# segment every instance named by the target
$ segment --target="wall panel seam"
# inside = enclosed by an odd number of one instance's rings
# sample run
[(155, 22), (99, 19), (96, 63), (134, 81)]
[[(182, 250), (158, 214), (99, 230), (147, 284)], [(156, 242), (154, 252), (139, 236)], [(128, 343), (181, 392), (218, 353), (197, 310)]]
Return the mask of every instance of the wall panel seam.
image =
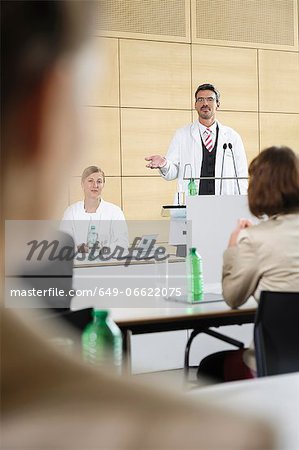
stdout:
[(273, 111), (260, 110), (259, 113), (262, 114), (271, 114), (288, 115), (299, 115), (299, 112), (294, 112), (288, 111), (290, 112)]
[(125, 110), (136, 110), (134, 109), (141, 110), (154, 110), (173, 111), (180, 111), (189, 112), (191, 108), (176, 108), (158, 107), (149, 107), (143, 106), (137, 107), (129, 106), (125, 106), (120, 109)]
[(200, 46), (213, 47), (218, 47), (234, 49), (256, 50), (270, 51), (273, 52), (283, 52), (295, 54), (293, 53), (299, 53), (299, 51), (296, 49), (293, 50), (268, 48), (252, 47), (245, 47), (228, 45), (216, 44), (212, 44), (202, 43), (192, 42), (192, 45)]
[(101, 105), (91, 105), (87, 104), (82, 106), (85, 108), (97, 108), (114, 109), (119, 109), (119, 106), (115, 106)]
[(121, 204), (120, 206), (123, 211), (123, 189), (122, 182), (123, 172), (122, 151), (122, 128), (121, 107), (121, 78), (120, 47), (120, 39), (118, 39), (118, 79), (119, 101), (119, 105), (118, 109), (119, 117), (119, 146), (120, 168), (120, 200)]
[[(111, 36), (102, 36), (103, 38), (108, 39), (116, 39), (134, 41), (138, 41), (138, 42), (142, 41), (146, 42), (163, 43), (178, 44), (187, 45), (191, 43), (188, 41), (184, 41), (166, 40), (150, 39), (143, 38), (145, 37), (140, 38), (136, 37), (127, 37), (121, 36), (117, 37)], [(95, 36), (98, 37), (100, 36)], [(210, 44), (205, 44), (208, 45)]]
[(257, 53), (256, 57), (257, 63), (257, 87), (258, 105), (258, 112), (259, 110), (258, 117), (258, 144), (259, 154), (261, 151), (261, 133), (260, 114), (260, 77), (259, 58), (259, 49), (257, 49)]
[(192, 23), (192, 0), (190, 0), (189, 2), (189, 6), (190, 26), (190, 80), (191, 84), (190, 89), (191, 99), (190, 97), (191, 102), (191, 106), (190, 117), (192, 123), (193, 106), (192, 103), (193, 93), (192, 91), (193, 87), (193, 67), (192, 48), (192, 38), (193, 34)]

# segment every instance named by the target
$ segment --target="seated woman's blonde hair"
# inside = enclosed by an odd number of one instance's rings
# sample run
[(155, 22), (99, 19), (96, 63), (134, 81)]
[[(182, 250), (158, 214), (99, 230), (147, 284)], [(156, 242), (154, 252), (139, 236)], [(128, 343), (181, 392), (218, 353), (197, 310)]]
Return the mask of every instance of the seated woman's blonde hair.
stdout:
[(85, 179), (89, 176), (94, 173), (99, 173), (101, 174), (103, 178), (103, 182), (105, 183), (105, 176), (104, 172), (100, 167), (96, 166), (90, 166), (86, 168), (85, 168), (82, 174), (81, 178), (81, 182), (83, 183)]

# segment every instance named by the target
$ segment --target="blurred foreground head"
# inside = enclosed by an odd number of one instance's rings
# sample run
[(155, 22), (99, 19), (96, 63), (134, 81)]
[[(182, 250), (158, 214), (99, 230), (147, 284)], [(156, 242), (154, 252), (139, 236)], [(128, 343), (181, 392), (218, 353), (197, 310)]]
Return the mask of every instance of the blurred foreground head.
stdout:
[(93, 1), (9, 1), (1, 1), (1, 55), (2, 65), (1, 100), (1, 142), (4, 156), (3, 163), (4, 193), (6, 218), (15, 219), (30, 219), (47, 218), (59, 194), (60, 178), (77, 152), (78, 138), (76, 134), (77, 108), (77, 99), (80, 88), (80, 60), (89, 32), (93, 6)]
[[(67, 358), (56, 351), (44, 340), (37, 324), (32, 325), (19, 319), (7, 308), (4, 312), (1, 355), (2, 359), (1, 376), (2, 417), (5, 421), (1, 438), (2, 448), (38, 450), (48, 448), (68, 450), (72, 448), (133, 449), (207, 449), (226, 448), (232, 450), (270, 450), (273, 436), (257, 421), (228, 414), (207, 405), (192, 405), (190, 398), (179, 401), (172, 395), (152, 391), (92, 370), (79, 362)], [(92, 2), (88, 1), (2, 1), (2, 55), (3, 79), (1, 136), (4, 152), (6, 218), (38, 219), (46, 216), (60, 189), (60, 176), (65, 174), (76, 148), (76, 103), (78, 50), (84, 41)]]

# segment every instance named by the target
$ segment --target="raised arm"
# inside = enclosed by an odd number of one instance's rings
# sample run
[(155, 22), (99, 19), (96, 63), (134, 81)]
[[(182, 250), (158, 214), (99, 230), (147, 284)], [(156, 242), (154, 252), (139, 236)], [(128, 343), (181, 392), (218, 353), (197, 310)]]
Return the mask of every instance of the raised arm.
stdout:
[(257, 252), (246, 228), (251, 227), (251, 222), (246, 220), (241, 220), (238, 225), (231, 235), (228, 247), (224, 253), (223, 258), (222, 288), (225, 301), (233, 308), (236, 308), (246, 302), (249, 297), (255, 293), (260, 277), (257, 259)]
[(166, 157), (158, 155), (154, 155), (144, 158), (149, 163), (145, 166), (153, 169), (154, 168), (158, 168), (162, 177), (167, 180), (173, 180), (177, 178), (179, 173), (180, 161), (180, 130), (177, 130), (169, 146), (168, 151)]
[(153, 169), (162, 168), (166, 165), (167, 161), (165, 157), (158, 155), (152, 155), (144, 158), (146, 159), (144, 160), (148, 161), (148, 165), (147, 163), (145, 167)]

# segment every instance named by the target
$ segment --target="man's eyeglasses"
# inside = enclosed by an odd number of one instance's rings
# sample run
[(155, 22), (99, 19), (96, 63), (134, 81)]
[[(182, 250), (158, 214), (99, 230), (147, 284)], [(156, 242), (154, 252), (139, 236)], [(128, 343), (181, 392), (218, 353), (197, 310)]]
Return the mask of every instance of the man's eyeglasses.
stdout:
[(212, 103), (217, 99), (213, 97), (198, 97), (196, 100), (196, 102), (200, 103), (204, 103), (204, 101), (207, 101), (208, 103)]

